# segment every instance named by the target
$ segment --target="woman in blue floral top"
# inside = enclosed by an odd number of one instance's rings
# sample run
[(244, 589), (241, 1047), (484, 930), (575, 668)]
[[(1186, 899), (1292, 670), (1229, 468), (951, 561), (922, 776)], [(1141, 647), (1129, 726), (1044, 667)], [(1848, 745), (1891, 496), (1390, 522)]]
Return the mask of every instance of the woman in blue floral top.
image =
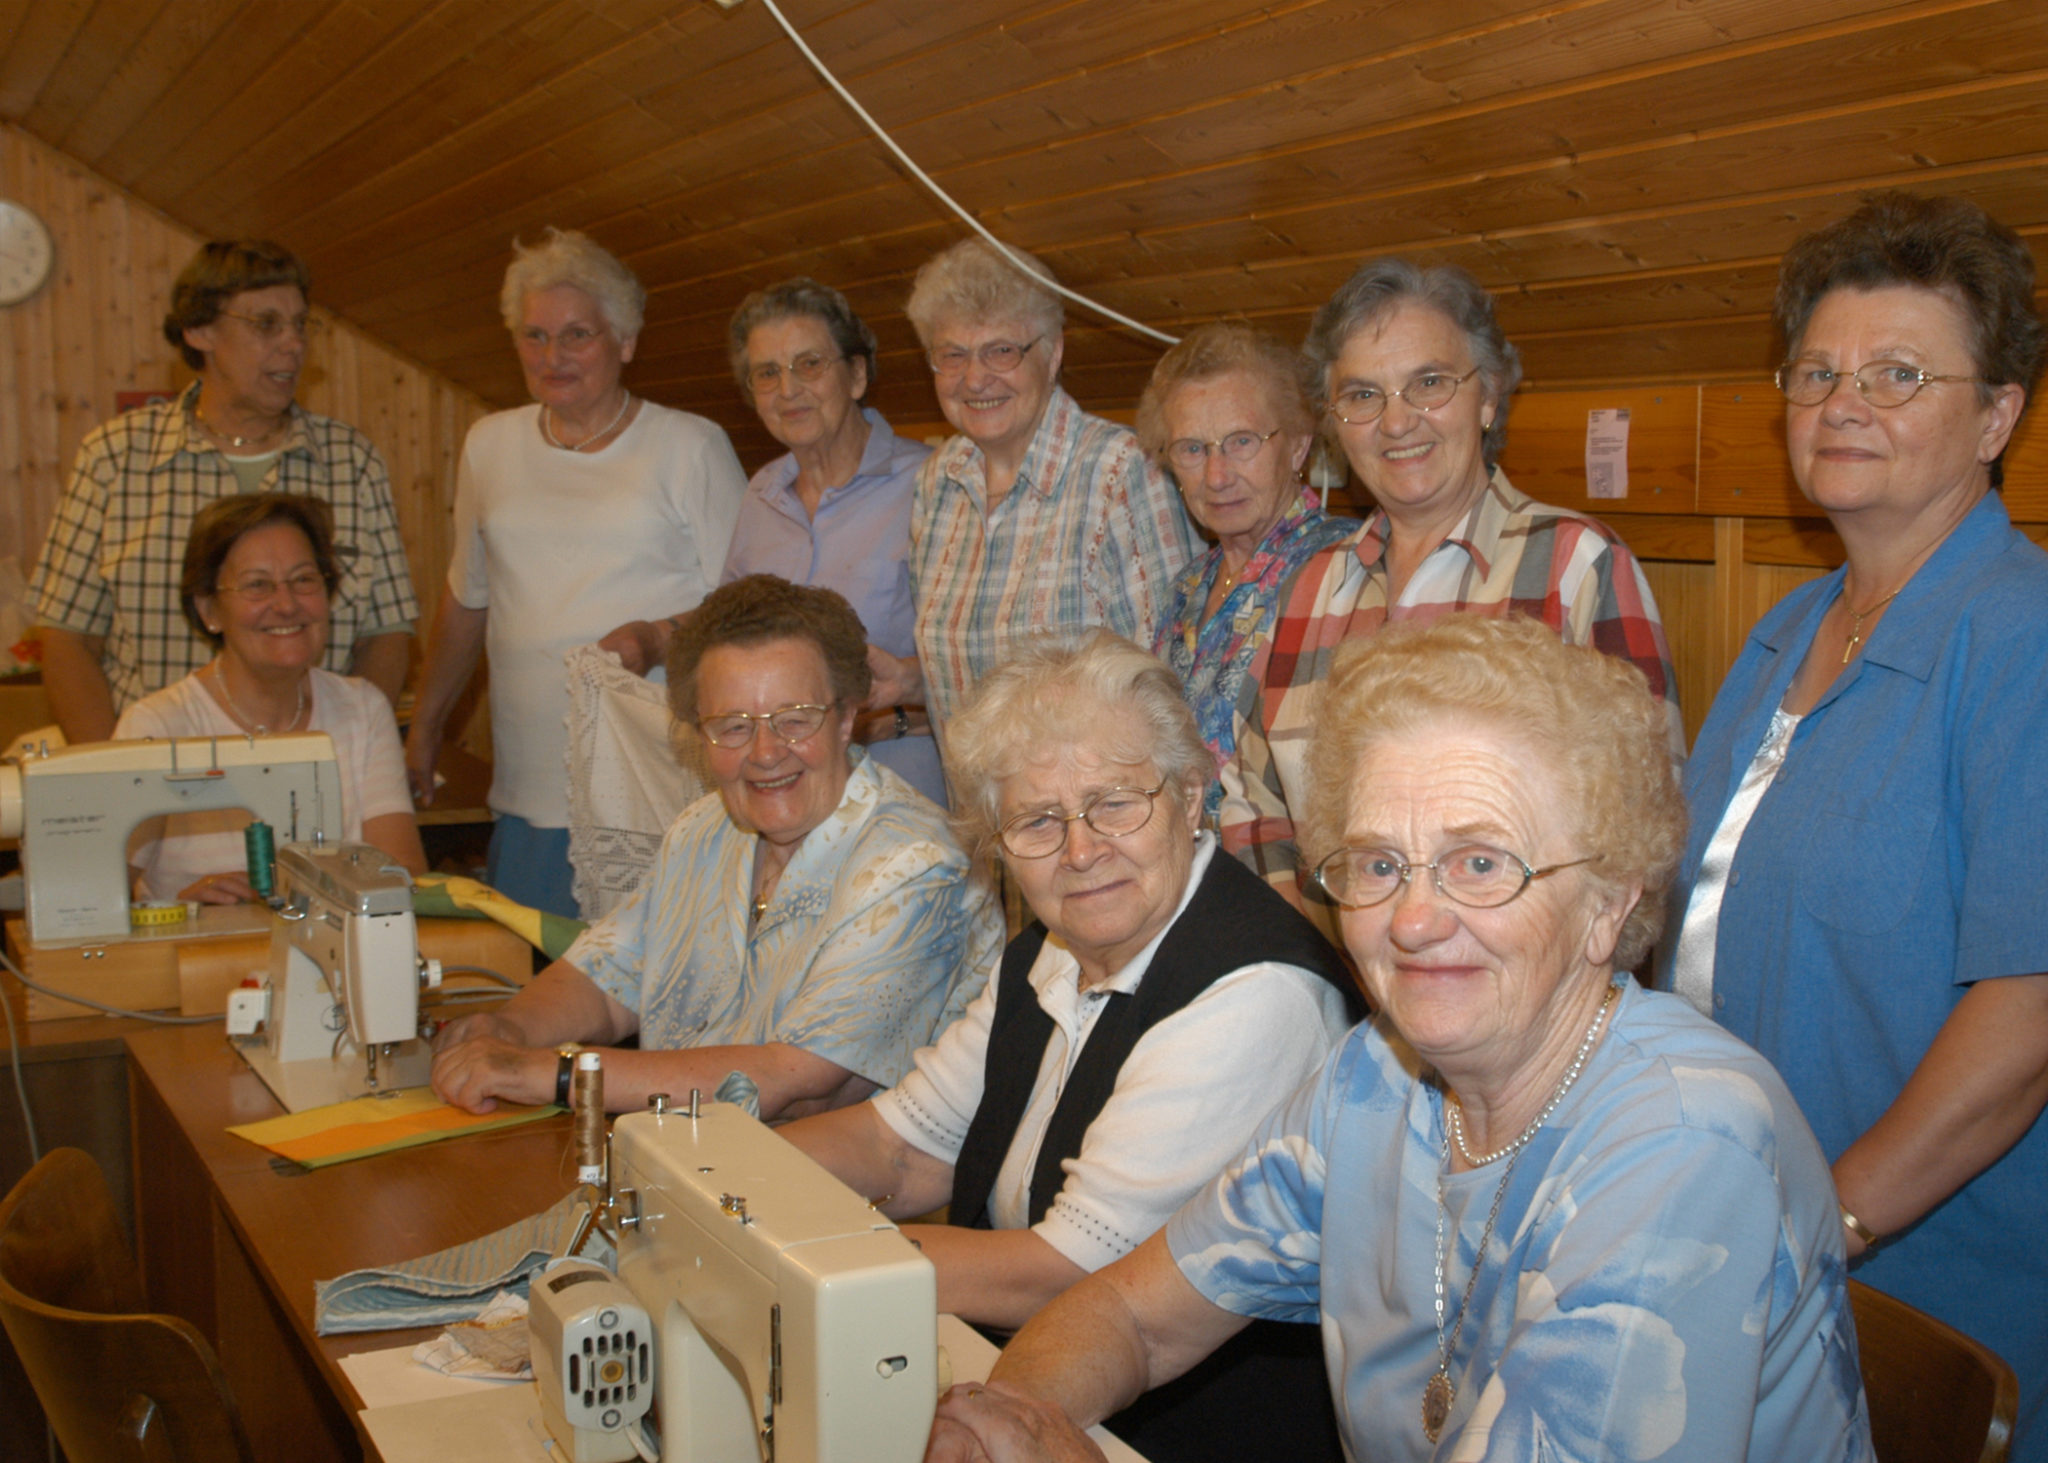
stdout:
[[(1233, 714), (1238, 693), (1253, 660), (1270, 635), (1280, 590), (1304, 561), (1361, 525), (1325, 513), (1300, 476), (1314, 440), (1315, 415), (1303, 388), (1303, 358), (1276, 339), (1243, 323), (1225, 322), (1198, 327), (1161, 359), (1139, 403), (1137, 429), (1142, 446), (1176, 478), (1190, 514), (1218, 542), (1178, 577), (1154, 639), (1154, 651), (1180, 676), (1204, 740), (1220, 768), (1234, 752)], [(1204, 813), (1213, 823), (1222, 795), (1213, 777), (1204, 799)]]

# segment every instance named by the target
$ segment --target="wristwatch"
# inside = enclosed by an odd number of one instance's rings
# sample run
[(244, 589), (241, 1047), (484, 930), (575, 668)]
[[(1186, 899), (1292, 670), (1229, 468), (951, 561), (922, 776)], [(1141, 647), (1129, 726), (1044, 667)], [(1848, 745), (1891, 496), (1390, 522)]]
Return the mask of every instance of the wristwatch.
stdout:
[(571, 1086), (576, 1057), (584, 1048), (580, 1043), (568, 1042), (555, 1047), (558, 1057), (554, 1101), (557, 1106), (566, 1107), (570, 1105)]
[(910, 735), (910, 722), (905, 706), (899, 705), (894, 708), (894, 739), (902, 739)]

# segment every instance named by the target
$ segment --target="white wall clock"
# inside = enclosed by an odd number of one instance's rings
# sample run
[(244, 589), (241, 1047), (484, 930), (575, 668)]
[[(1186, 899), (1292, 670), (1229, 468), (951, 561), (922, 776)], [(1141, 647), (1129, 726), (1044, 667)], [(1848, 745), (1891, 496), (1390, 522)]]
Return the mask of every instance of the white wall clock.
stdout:
[(54, 249), (50, 233), (41, 219), (25, 205), (8, 200), (0, 200), (0, 307), (12, 306), (33, 296), (49, 278), (54, 266)]

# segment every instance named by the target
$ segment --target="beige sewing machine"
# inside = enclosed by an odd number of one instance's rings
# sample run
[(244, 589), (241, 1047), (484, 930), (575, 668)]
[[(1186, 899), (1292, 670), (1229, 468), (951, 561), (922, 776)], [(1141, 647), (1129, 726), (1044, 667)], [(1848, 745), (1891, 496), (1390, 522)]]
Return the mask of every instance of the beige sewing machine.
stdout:
[(229, 999), (228, 1029), (242, 1055), (290, 1112), (427, 1083), (432, 1053), (419, 1031), (419, 991), (440, 985), (440, 963), (420, 956), (409, 873), (382, 851), (367, 845), (346, 843), (329, 846), (287, 845), (276, 852), (277, 891), (267, 980), (260, 989), (237, 990)]
[(0, 837), (20, 837), (29, 938), (38, 947), (124, 939), (130, 934), (129, 838), (138, 823), (159, 815), (242, 808), (274, 829), (278, 843), (338, 840), (341, 829), (340, 783), (333, 745), (326, 733), (314, 732), (255, 738), (193, 738), (79, 744), (0, 766)]
[(654, 1450), (633, 1445), (643, 1415), (653, 1411), (662, 1463), (916, 1463), (923, 1455), (941, 1386), (934, 1269), (889, 1220), (809, 1158), (734, 1105), (706, 1102), (695, 1110), (665, 1108), (618, 1118), (610, 1141), (608, 1202), (600, 1222), (618, 1246), (617, 1276), (576, 1261), (545, 1273), (532, 1286), (533, 1363), (547, 1424), (570, 1463), (624, 1463)]

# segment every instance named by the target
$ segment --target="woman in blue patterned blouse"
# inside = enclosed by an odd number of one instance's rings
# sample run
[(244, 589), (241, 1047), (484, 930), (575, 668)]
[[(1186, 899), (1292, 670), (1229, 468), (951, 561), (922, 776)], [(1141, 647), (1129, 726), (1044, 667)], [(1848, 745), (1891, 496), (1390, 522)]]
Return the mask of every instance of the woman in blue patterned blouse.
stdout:
[[(1064, 1292), (1016, 1335), (983, 1388), (960, 1387), (943, 1402), (927, 1463), (1089, 1457), (1076, 1431), (1186, 1369), (1254, 1318), (1319, 1321), (1347, 1457), (1401, 1463), (1565, 1459), (1867, 1463), (1872, 1455), (1833, 1191), (1823, 1153), (1777, 1073), (1756, 1053), (1674, 996), (1638, 988), (1626, 974), (1655, 938), (1686, 827), (1660, 705), (1635, 666), (1587, 647), (1569, 647), (1535, 619), (1453, 614), (1431, 624), (1395, 623), (1337, 653), (1306, 758), (1312, 788), (1304, 841), (1378, 1011), (1262, 1127), (1238, 1158), (1136, 1251)], [(1013, 1446), (1022, 1427), (1054, 1446)]]
[[(1241, 322), (1222, 322), (1195, 329), (1160, 360), (1140, 401), (1136, 425), (1141, 444), (1177, 481), (1190, 514), (1218, 542), (1177, 577), (1152, 649), (1180, 677), (1205, 742), (1221, 768), (1234, 752), (1233, 714), (1244, 676), (1270, 634), (1280, 590), (1306, 559), (1361, 526), (1356, 520), (1328, 515), (1300, 477), (1315, 437), (1315, 414), (1304, 388), (1305, 361), (1296, 350)], [(1213, 825), (1222, 795), (1214, 777), (1205, 792), (1204, 814)]]

